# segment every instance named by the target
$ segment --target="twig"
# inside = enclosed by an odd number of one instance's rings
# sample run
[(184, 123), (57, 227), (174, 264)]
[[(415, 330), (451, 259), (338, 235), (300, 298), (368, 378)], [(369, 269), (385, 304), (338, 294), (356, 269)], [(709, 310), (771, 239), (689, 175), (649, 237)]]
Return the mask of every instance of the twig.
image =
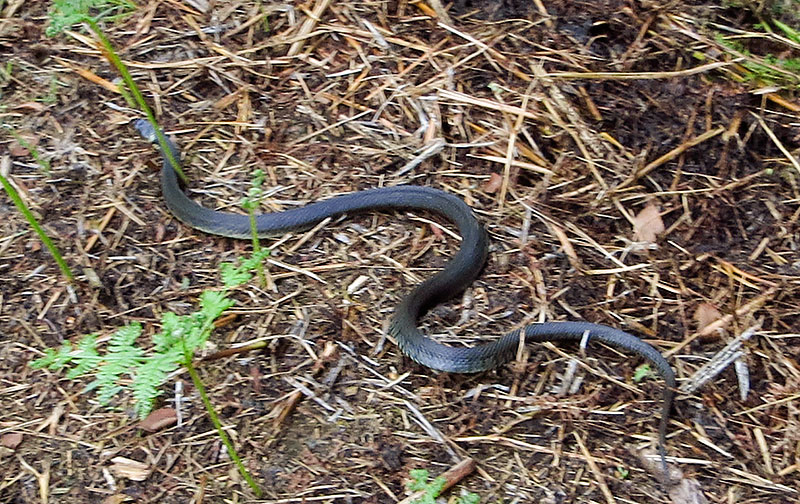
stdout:
[[(445, 484), (442, 490), (442, 493), (446, 491), (470, 474), (476, 469), (477, 465), (473, 458), (467, 458), (462, 460), (439, 476), (445, 479)], [(396, 504), (412, 504), (418, 499), (425, 495), (425, 491), (421, 490), (413, 493)]]
[(317, 0), (311, 12), (301, 25), (301, 26), (296, 35), (299, 40), (298, 40), (292, 44), (287, 52), (287, 56), (295, 56), (301, 51), (305, 41), (305, 37), (310, 34), (319, 21), (323, 13), (328, 7), (332, 0)]
[(665, 358), (676, 354), (686, 346), (698, 338), (713, 334), (720, 328), (725, 327), (733, 321), (734, 317), (739, 318), (759, 308), (777, 292), (777, 288), (770, 288), (767, 292), (737, 309), (734, 314), (728, 314), (724, 316), (695, 333), (664, 353)]
[(720, 373), (731, 363), (744, 354), (744, 352), (740, 350), (745, 341), (749, 340), (761, 326), (760, 323), (747, 329), (729, 343), (679, 387), (680, 392), (690, 394), (694, 392)]
[(599, 486), (608, 504), (616, 504), (616, 501), (606, 483), (603, 475), (596, 463), (594, 458), (588, 450), (583, 441), (576, 431), (572, 433), (590, 469), (594, 475)]
[(762, 128), (767, 134), (773, 142), (800, 174), (800, 161), (788, 151), (781, 141), (777, 138), (772, 129), (768, 127), (764, 120), (758, 115), (752, 112), (750, 112), (752, 116), (754, 116)]
[(712, 130), (708, 131), (698, 136), (683, 143), (645, 166), (637, 171), (627, 180), (617, 186), (618, 190), (630, 185), (640, 178), (646, 175), (656, 168), (679, 156), (687, 150), (720, 134), (726, 130), (723, 126)]

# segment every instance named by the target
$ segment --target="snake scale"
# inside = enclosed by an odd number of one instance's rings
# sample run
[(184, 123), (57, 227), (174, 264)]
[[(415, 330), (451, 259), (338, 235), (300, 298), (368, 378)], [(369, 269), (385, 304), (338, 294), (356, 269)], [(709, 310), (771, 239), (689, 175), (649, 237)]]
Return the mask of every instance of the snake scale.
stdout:
[[(581, 341), (587, 334), (589, 341), (596, 340), (636, 354), (650, 362), (665, 382), (661, 415), (658, 433), (659, 450), (664, 468), (666, 430), (676, 382), (673, 370), (657, 349), (633, 335), (608, 326), (579, 321), (548, 322), (531, 324), (508, 333), (495, 341), (468, 348), (443, 345), (424, 335), (417, 327), (417, 321), (429, 308), (452, 298), (469, 286), (482, 270), (488, 254), (488, 236), (469, 206), (456, 196), (434, 188), (406, 185), (365, 190), (337, 196), (294, 209), (256, 216), (257, 233), (261, 237), (280, 235), (289, 231), (308, 228), (328, 217), (378, 210), (411, 209), (428, 211), (442, 216), (457, 226), (462, 239), (460, 248), (442, 270), (419, 285), (400, 302), (391, 320), (389, 330), (403, 353), (419, 364), (441, 371), (459, 373), (474, 373), (498, 367), (514, 358), (522, 337), (525, 343), (536, 342)], [(160, 174), (163, 196), (169, 209), (179, 220), (192, 227), (211, 234), (234, 238), (247, 238), (251, 237), (249, 216), (209, 209), (195, 202), (184, 193), (166, 152), (159, 147), (163, 160)], [(139, 118), (134, 125), (143, 137), (158, 146), (157, 134), (150, 122)], [(175, 160), (180, 163), (180, 151), (171, 139), (163, 137)]]

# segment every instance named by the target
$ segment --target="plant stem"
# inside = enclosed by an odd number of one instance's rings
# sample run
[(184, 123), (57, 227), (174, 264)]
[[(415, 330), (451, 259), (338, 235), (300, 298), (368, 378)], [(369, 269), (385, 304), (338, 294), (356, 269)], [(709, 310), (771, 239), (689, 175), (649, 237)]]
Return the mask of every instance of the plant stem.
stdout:
[[(253, 250), (254, 255), (261, 251), (260, 242), (257, 231), (257, 226), (255, 214), (253, 207), (255, 205), (248, 205), (247, 207), (249, 219)], [(263, 263), (259, 262), (256, 268), (257, 274), (259, 278), (259, 281), (262, 287), (267, 287), (267, 278), (264, 271)]]
[(110, 41), (104, 34), (95, 20), (87, 16), (83, 19), (89, 25), (101, 42), (105, 51), (105, 55), (117, 69), (141, 110), (144, 112), (149, 122), (153, 125), (160, 147), (165, 154), (173, 168), (178, 174), (182, 181), (186, 182), (187, 178), (183, 172), (178, 161), (175, 157), (173, 151), (169, 148), (163, 133), (157, 122), (153, 113), (147, 104), (141, 92), (135, 83), (126, 66), (117, 55)]
[(192, 364), (192, 355), (188, 348), (184, 345), (184, 355), (185, 359), (183, 363), (190, 375), (195, 386), (199, 393), (208, 415), (215, 427), (220, 438), (225, 445), (229, 455), (236, 465), (240, 473), (258, 498), (262, 497), (262, 491), (258, 485), (244, 466), (234, 447), (232, 442), (224, 430), (217, 414), (209, 399), (201, 378)]
[(4, 175), (0, 174), (0, 182), (4, 189), (20, 212), (24, 215), (29, 224), (34, 230), (54, 258), (61, 271), (70, 281), (75, 280), (71, 270), (61, 255), (58, 249), (43, 229), (39, 224), (35, 217), (25, 204), (14, 187), (10, 183)]

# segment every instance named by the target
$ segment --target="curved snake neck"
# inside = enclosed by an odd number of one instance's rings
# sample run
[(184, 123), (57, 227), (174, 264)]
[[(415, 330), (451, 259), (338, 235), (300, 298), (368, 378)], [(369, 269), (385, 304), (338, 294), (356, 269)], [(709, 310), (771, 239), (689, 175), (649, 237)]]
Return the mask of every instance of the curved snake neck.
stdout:
[[(470, 348), (446, 346), (431, 339), (417, 329), (417, 321), (428, 309), (453, 297), (468, 287), (481, 271), (488, 253), (487, 235), (470, 208), (458, 197), (437, 189), (415, 186), (397, 186), (372, 189), (337, 196), (299, 208), (256, 216), (257, 233), (261, 237), (279, 235), (292, 230), (307, 228), (327, 218), (353, 213), (384, 209), (420, 209), (441, 215), (456, 225), (462, 238), (460, 249), (442, 270), (416, 287), (397, 307), (388, 329), (403, 353), (418, 363), (440, 371), (463, 373), (473, 373), (495, 368), (513, 359), (520, 344), (529, 342), (597, 340), (634, 353), (650, 361), (665, 382), (658, 441), (662, 464), (666, 470), (665, 451), (666, 430), (676, 383), (673, 370), (657, 349), (633, 335), (607, 326), (585, 322), (550, 322), (531, 324), (507, 334), (495, 341)], [(189, 198), (180, 187), (176, 174), (165, 151), (159, 147), (163, 159), (161, 181), (164, 198), (171, 212), (180, 220), (190, 226), (209, 233), (234, 238), (250, 238), (249, 216), (217, 211), (204, 207)], [(158, 145), (156, 132), (148, 121), (140, 119), (134, 125), (143, 137)], [(176, 161), (180, 161), (180, 153), (176, 145), (165, 136), (166, 144)]]

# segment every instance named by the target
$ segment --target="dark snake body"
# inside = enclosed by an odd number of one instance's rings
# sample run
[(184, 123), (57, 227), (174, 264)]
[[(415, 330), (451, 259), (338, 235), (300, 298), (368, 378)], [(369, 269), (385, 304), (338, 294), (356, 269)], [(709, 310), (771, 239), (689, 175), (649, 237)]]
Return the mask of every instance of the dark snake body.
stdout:
[[(665, 386), (659, 429), (659, 450), (664, 461), (666, 431), (676, 380), (670, 365), (654, 347), (631, 334), (607, 326), (585, 322), (551, 322), (532, 324), (508, 333), (496, 341), (469, 348), (447, 346), (434, 341), (418, 330), (417, 321), (428, 309), (459, 294), (479, 275), (489, 251), (487, 235), (470, 208), (460, 198), (437, 189), (415, 186), (396, 186), (355, 192), (312, 203), (300, 208), (256, 216), (257, 232), (260, 237), (272, 236), (310, 227), (326, 218), (359, 212), (399, 209), (418, 209), (441, 215), (456, 225), (462, 238), (461, 247), (444, 269), (422, 283), (400, 302), (391, 321), (389, 331), (405, 354), (418, 363), (440, 371), (460, 373), (474, 373), (498, 367), (514, 359), (522, 336), (526, 342), (581, 341), (587, 333), (589, 340), (597, 340), (634, 353), (650, 361), (665, 382)], [(167, 155), (162, 151), (161, 183), (164, 198), (168, 207), (177, 218), (190, 226), (209, 233), (234, 238), (249, 238), (251, 234), (249, 216), (217, 211), (198, 205), (183, 192)], [(158, 145), (155, 131), (149, 122), (139, 119), (135, 125), (143, 137)], [(179, 150), (172, 141), (164, 137), (176, 161), (180, 162)]]

